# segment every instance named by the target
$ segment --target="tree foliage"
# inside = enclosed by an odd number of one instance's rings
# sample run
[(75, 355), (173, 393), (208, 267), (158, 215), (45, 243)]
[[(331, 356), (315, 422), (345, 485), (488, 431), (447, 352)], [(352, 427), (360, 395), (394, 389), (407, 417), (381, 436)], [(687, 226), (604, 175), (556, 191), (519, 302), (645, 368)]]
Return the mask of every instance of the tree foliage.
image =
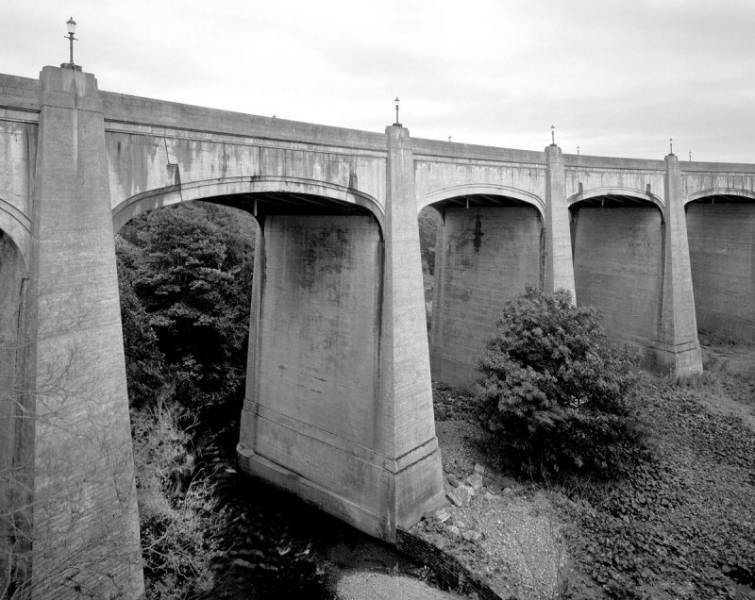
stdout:
[(204, 473), (198, 465), (203, 444), (226, 431), (236, 431), (244, 382), (255, 229), (250, 215), (220, 207), (198, 204), (161, 209), (134, 219), (125, 226), (116, 242), (119, 282), (132, 426), (146, 588), (151, 599), (174, 600), (213, 587), (212, 560), (218, 555), (224, 517), (207, 464)]
[(626, 352), (608, 346), (596, 309), (573, 306), (568, 291), (560, 290), (550, 297), (530, 286), (524, 294), (506, 303), (503, 314), (480, 362), (480, 369), (484, 376), (475, 390), (480, 401), (482, 422), (495, 434), (506, 451), (529, 474), (546, 474), (564, 471), (590, 472), (609, 476), (628, 467), (641, 453), (641, 435), (632, 416), (632, 393), (634, 382), (631, 360)]
[(420, 246), (422, 261), (430, 275), (434, 275), (437, 238), (437, 233), (441, 220), (440, 214), (435, 209), (427, 207), (420, 212), (418, 218), (420, 241)]
[(175, 389), (175, 398), (183, 406), (202, 412), (230, 398), (240, 397), (244, 376), (251, 287), (254, 230), (250, 217), (220, 207), (196, 205), (175, 207), (154, 211), (131, 221), (122, 231), (118, 246), (122, 307), (131, 397), (138, 405), (146, 400), (144, 386), (154, 387), (161, 379), (167, 379)]

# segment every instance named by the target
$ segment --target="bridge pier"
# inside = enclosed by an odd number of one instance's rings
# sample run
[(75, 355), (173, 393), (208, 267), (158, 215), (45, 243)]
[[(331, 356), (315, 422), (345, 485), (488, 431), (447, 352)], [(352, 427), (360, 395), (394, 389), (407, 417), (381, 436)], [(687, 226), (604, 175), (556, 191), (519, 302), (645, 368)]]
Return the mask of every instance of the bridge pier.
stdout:
[(581, 303), (593, 305), (603, 313), (605, 329), (609, 337), (620, 343), (628, 343), (641, 349), (644, 365), (655, 371), (679, 378), (702, 372), (702, 365), (696, 323), (685, 215), (681, 190), (681, 177), (678, 160), (674, 155), (668, 155), (663, 166), (664, 200), (639, 197), (641, 204), (618, 204), (610, 198), (605, 207), (585, 205), (574, 209), (574, 259), (579, 298)]
[(651, 346), (650, 352), (655, 368), (668, 373), (676, 378), (702, 373), (702, 359), (698, 336), (686, 220), (682, 187), (681, 173), (678, 159), (673, 153), (665, 156), (664, 197), (664, 246), (663, 283), (657, 344)]
[(395, 125), (387, 129), (386, 208), (382, 231), (372, 216), (266, 216), (262, 223), (262, 238), (257, 243), (246, 401), (243, 409), (238, 455), (242, 470), (288, 490), (370, 534), (394, 542), (397, 528), (411, 526), (427, 511), (436, 508), (444, 499), (440, 455), (435, 433), (426, 334), (411, 142), (407, 130)]
[(565, 168), (562, 151), (557, 145), (552, 144), (545, 148), (546, 165), (545, 210), (545, 246), (544, 251), (545, 273), (543, 291), (549, 295), (559, 289), (564, 289), (570, 292), (574, 302), (577, 303), (574, 271), (572, 243), (569, 212), (565, 188)]
[(28, 309), (23, 311), (25, 385), (19, 397), (20, 425), (15, 436), (14, 471), (16, 538), (27, 543), (11, 548), (18, 588), (34, 600), (62, 600), (86, 597), (139, 598), (143, 593), (137, 510), (112, 223), (103, 113), (94, 75), (46, 66), (41, 73), (38, 142), (32, 216), (33, 228)]

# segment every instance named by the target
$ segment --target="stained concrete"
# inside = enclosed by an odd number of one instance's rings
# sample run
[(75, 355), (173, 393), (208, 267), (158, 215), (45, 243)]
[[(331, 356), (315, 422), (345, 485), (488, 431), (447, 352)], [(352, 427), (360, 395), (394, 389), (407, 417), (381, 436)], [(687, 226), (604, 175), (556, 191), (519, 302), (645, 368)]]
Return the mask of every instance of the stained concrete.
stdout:
[(491, 207), (476, 208), (450, 207), (443, 210), (444, 217), (436, 248), (435, 286), (430, 347), (433, 378), (453, 386), (468, 387), (479, 377), (476, 365), (488, 339), (493, 335), (496, 323), (507, 300), (523, 292), (527, 285), (541, 287), (541, 243), (542, 225), (538, 212), (534, 207), (522, 206)]
[(437, 507), (443, 500), (442, 471), (434, 426), (427, 343), (424, 327), (424, 306), (416, 209), (413, 205), (413, 160), (408, 132), (398, 125), (387, 129), (388, 146), (386, 211), (382, 226), (372, 216), (269, 215), (262, 220), (261, 242), (257, 247), (251, 321), (246, 400), (244, 405), (238, 453), (241, 469), (291, 491), (362, 530), (389, 541), (395, 541), (396, 528), (411, 526), (426, 512)]
[(645, 346), (657, 340), (663, 277), (662, 217), (657, 207), (648, 205), (624, 206), (607, 205), (603, 207), (583, 206), (577, 205), (573, 210), (574, 264), (576, 291), (579, 305), (593, 305), (603, 313), (605, 330), (613, 338)]
[(341, 499), (377, 516), (381, 497), (377, 479), (364, 472), (377, 468), (364, 458), (376, 444), (376, 415), (380, 287), (382, 263), (382, 246), (378, 225), (370, 216), (268, 216), (264, 225), (264, 262), (264, 271), (258, 275), (261, 301), (255, 344), (261, 349), (252, 377), (256, 416), (255, 431), (242, 430), (240, 444), (252, 448), (257, 455), (298, 474)]
[(727, 339), (750, 343), (755, 341), (755, 201), (729, 202), (719, 200), (714, 203), (693, 202), (687, 206), (687, 225), (697, 321), (700, 330)]

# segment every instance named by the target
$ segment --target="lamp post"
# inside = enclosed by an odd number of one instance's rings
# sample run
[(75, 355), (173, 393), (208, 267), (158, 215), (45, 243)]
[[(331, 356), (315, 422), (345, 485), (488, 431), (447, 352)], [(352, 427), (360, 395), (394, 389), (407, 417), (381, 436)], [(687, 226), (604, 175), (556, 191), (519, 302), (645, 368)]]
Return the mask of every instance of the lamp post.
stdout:
[(81, 66), (75, 64), (73, 57), (73, 46), (74, 40), (78, 40), (74, 36), (76, 28), (76, 21), (71, 16), (67, 22), (66, 22), (68, 33), (66, 37), (69, 41), (70, 58), (68, 63), (61, 64), (61, 68), (66, 68), (78, 71), (81, 71)]

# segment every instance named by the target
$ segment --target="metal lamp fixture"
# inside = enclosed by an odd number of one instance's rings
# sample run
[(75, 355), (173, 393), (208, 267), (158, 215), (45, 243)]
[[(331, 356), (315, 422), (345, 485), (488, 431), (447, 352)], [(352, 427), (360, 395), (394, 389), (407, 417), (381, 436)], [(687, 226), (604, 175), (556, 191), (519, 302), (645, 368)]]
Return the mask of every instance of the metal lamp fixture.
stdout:
[(66, 68), (78, 71), (81, 71), (81, 66), (75, 64), (73, 57), (73, 46), (74, 40), (78, 40), (74, 36), (77, 23), (71, 16), (66, 23), (68, 35), (63, 37), (66, 37), (69, 41), (69, 45), (70, 55), (69, 62), (61, 64), (61, 68)]

